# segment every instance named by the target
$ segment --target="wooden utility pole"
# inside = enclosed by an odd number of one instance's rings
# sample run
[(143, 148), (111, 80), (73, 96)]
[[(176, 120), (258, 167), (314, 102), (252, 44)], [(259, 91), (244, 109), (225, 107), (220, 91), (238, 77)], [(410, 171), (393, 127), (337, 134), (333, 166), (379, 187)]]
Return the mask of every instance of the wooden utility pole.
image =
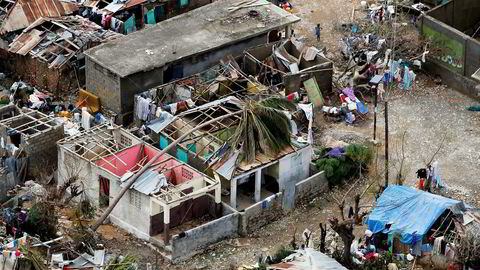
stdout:
[(388, 186), (389, 178), (389, 169), (388, 171), (389, 165), (388, 145), (388, 103), (389, 102), (385, 101), (385, 110), (384, 114), (385, 120), (385, 188), (389, 187)]
[(117, 195), (112, 202), (104, 212), (100, 218), (92, 225), (91, 229), (95, 232), (113, 210), (116, 205), (126, 192), (135, 182), (138, 178), (141, 175), (153, 164), (155, 163), (157, 159), (169, 151), (173, 147), (175, 146), (192, 133), (199, 129), (212, 124), (218, 121), (231, 116), (243, 113), (243, 110), (241, 110), (236, 112), (230, 113), (216, 118), (197, 126), (188, 132), (181, 136), (170, 144), (164, 149), (157, 154), (134, 175), (131, 178), (128, 182)]
[(375, 142), (376, 138), (376, 131), (377, 115), (377, 106), (378, 94), (377, 87), (378, 87), (377, 85), (374, 89), (375, 93), (374, 106), (374, 124), (373, 139)]
[(378, 87), (381, 82), (382, 84), (383, 78), (383, 76), (381, 75), (375, 75), (369, 82), (369, 84), (371, 88), (372, 91), (374, 91), (375, 98), (374, 101), (374, 124), (373, 139), (375, 142), (376, 138), (376, 130), (377, 116), (378, 96)]

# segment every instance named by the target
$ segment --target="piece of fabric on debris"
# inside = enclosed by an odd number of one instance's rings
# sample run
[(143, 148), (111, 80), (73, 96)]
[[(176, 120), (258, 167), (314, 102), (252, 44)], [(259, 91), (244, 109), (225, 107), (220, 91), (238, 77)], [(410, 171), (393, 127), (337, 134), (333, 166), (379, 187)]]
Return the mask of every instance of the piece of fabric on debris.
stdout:
[(345, 155), (345, 149), (342, 147), (336, 147), (334, 148), (333, 148), (329, 151), (326, 154), (327, 157), (333, 157), (337, 158), (341, 157)]
[(461, 209), (465, 207), (462, 202), (426, 192), (417, 190), (413, 188), (402, 186), (390, 185), (382, 194), (377, 201), (377, 205), (373, 210), (366, 221), (369, 230), (374, 233), (383, 232), (387, 223), (393, 223), (387, 232), (400, 234), (402, 236), (400, 241), (405, 244), (412, 244), (412, 234), (415, 233), (420, 240), (428, 232), (433, 224), (446, 209), (451, 209), (458, 206)]
[(342, 90), (343, 94), (344, 94), (349, 98), (350, 98), (351, 101), (355, 102), (357, 100), (352, 88), (345, 88)]
[(148, 11), (147, 16), (147, 24), (156, 24), (155, 16), (155, 12), (154, 9), (150, 9), (152, 10)]

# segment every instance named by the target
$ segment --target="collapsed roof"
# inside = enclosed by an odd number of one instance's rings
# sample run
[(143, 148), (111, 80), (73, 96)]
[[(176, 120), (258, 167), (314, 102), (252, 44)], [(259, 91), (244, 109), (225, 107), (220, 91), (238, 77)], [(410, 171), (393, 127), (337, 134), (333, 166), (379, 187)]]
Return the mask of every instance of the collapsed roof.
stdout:
[(79, 7), (75, 4), (69, 3), (58, 0), (46, 0), (42, 1), (36, 0), (0, 0), (0, 34), (2, 34), (15, 31), (20, 30), (29, 26), (37, 20), (44, 17), (55, 17), (69, 15), (75, 12)]
[(114, 39), (123, 35), (102, 28), (89, 20), (78, 16), (66, 16), (55, 18), (40, 18), (33, 23), (20, 34), (9, 46), (9, 52), (19, 54), (24, 56), (28, 54), (37, 59), (48, 64), (48, 68), (60, 68), (67, 63), (77, 58), (81, 52), (88, 48), (106, 41)]
[[(194, 155), (194, 158), (198, 158), (208, 164), (222, 176), (228, 179), (239, 175), (258, 167), (272, 162), (295, 151), (300, 148), (306, 147), (309, 144), (296, 143), (292, 141), (292, 145), (286, 148), (275, 156), (273, 156), (263, 153), (258, 153), (254, 161), (250, 162), (245, 161), (237, 162), (241, 152), (237, 151), (228, 158), (223, 158), (228, 147), (227, 142), (235, 131), (242, 118), (237, 115), (233, 115), (228, 118), (221, 119), (192, 133), (183, 140), (177, 144), (177, 146)], [(223, 115), (242, 110), (244, 102), (233, 96), (224, 98), (189, 110), (172, 117), (161, 118), (148, 125), (151, 130), (164, 136), (160, 140), (160, 147), (163, 148), (170, 142), (174, 141), (184, 134), (196, 127)]]
[[(127, 135), (132, 135), (116, 126), (104, 124), (63, 139), (58, 142), (59, 147), (79, 158), (90, 162), (94, 165), (120, 178), (121, 186), (125, 186), (129, 179), (157, 155), (160, 151), (147, 144), (123, 138)], [(160, 205), (176, 204), (201, 195), (213, 190), (218, 187), (219, 181), (210, 178), (186, 164), (165, 153), (161, 156), (143, 173), (139, 177), (131, 188), (136, 190), (155, 199)], [(199, 188), (190, 193), (185, 191), (186, 186), (191, 186), (192, 181), (195, 181), (195, 186)], [(115, 134), (115, 131), (120, 131), (126, 134)]]
[(28, 109), (23, 109), (19, 114), (0, 121), (0, 126), (7, 128), (11, 132), (20, 134), (26, 139), (32, 138), (49, 130), (60, 125), (53, 116), (46, 115), (36, 110)]

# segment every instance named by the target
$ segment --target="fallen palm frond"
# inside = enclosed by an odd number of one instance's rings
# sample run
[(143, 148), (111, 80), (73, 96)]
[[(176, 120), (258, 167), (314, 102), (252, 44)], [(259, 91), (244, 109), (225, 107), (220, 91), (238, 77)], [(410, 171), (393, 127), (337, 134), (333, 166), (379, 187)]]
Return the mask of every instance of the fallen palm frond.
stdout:
[(271, 156), (276, 156), (291, 144), (290, 129), (290, 123), (288, 117), (281, 111), (275, 108), (266, 106), (265, 104), (271, 105), (276, 104), (274, 107), (280, 106), (281, 102), (277, 100), (277, 102), (271, 100), (265, 103), (250, 101), (246, 103), (242, 114), (242, 118), (235, 132), (230, 141), (231, 150), (243, 148), (243, 159), (249, 162), (254, 161), (256, 156), (257, 152)]
[(284, 98), (278, 97), (271, 97), (263, 100), (259, 102), (259, 104), (265, 107), (267, 107), (280, 110), (296, 110), (296, 105), (290, 101)]

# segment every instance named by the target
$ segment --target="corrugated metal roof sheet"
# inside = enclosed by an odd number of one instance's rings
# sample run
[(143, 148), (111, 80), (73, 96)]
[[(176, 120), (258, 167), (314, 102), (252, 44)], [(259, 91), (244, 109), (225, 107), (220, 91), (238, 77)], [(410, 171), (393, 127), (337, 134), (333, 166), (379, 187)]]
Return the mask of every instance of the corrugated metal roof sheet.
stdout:
[(72, 3), (62, 2), (58, 0), (17, 0), (16, 4), (10, 11), (7, 17), (4, 21), (0, 32), (10, 32), (22, 29), (27, 27), (38, 19), (44, 17), (57, 17), (71, 14), (78, 9), (77, 5)]
[(24, 56), (30, 52), (30, 50), (34, 48), (42, 39), (41, 34), (42, 36), (43, 32), (35, 29), (33, 29), (33, 30), (20, 36), (19, 38), (8, 51), (19, 54)]
[(311, 248), (307, 248), (304, 250), (299, 250), (283, 260), (287, 262), (285, 262), (268, 266), (267, 269), (282, 270), (288, 269), (289, 270), (310, 270), (314, 269), (325, 270), (348, 270), (344, 267), (334, 259), (322, 253)]
[[(162, 187), (167, 185), (167, 180), (164, 174), (160, 174), (156, 171), (151, 170), (153, 169), (148, 169), (141, 175), (138, 178), (132, 186), (131, 189), (134, 189), (146, 195), (154, 194), (159, 192)], [(132, 175), (124, 180), (122, 176), (123, 183), (121, 183), (121, 188), (127, 185), (128, 179), (134, 174), (130, 174)]]
[[(122, 35), (112, 31), (103, 29), (99, 26), (85, 18), (78, 16), (64, 16), (53, 18), (40, 18), (29, 26), (9, 44), (9, 52), (24, 55), (30, 54), (39, 60), (48, 64), (50, 68), (60, 68), (84, 48), (95, 42), (103, 42), (117, 37)], [(41, 25), (47, 22), (53, 24), (53, 27)], [(48, 31), (43, 29), (49, 27)]]

